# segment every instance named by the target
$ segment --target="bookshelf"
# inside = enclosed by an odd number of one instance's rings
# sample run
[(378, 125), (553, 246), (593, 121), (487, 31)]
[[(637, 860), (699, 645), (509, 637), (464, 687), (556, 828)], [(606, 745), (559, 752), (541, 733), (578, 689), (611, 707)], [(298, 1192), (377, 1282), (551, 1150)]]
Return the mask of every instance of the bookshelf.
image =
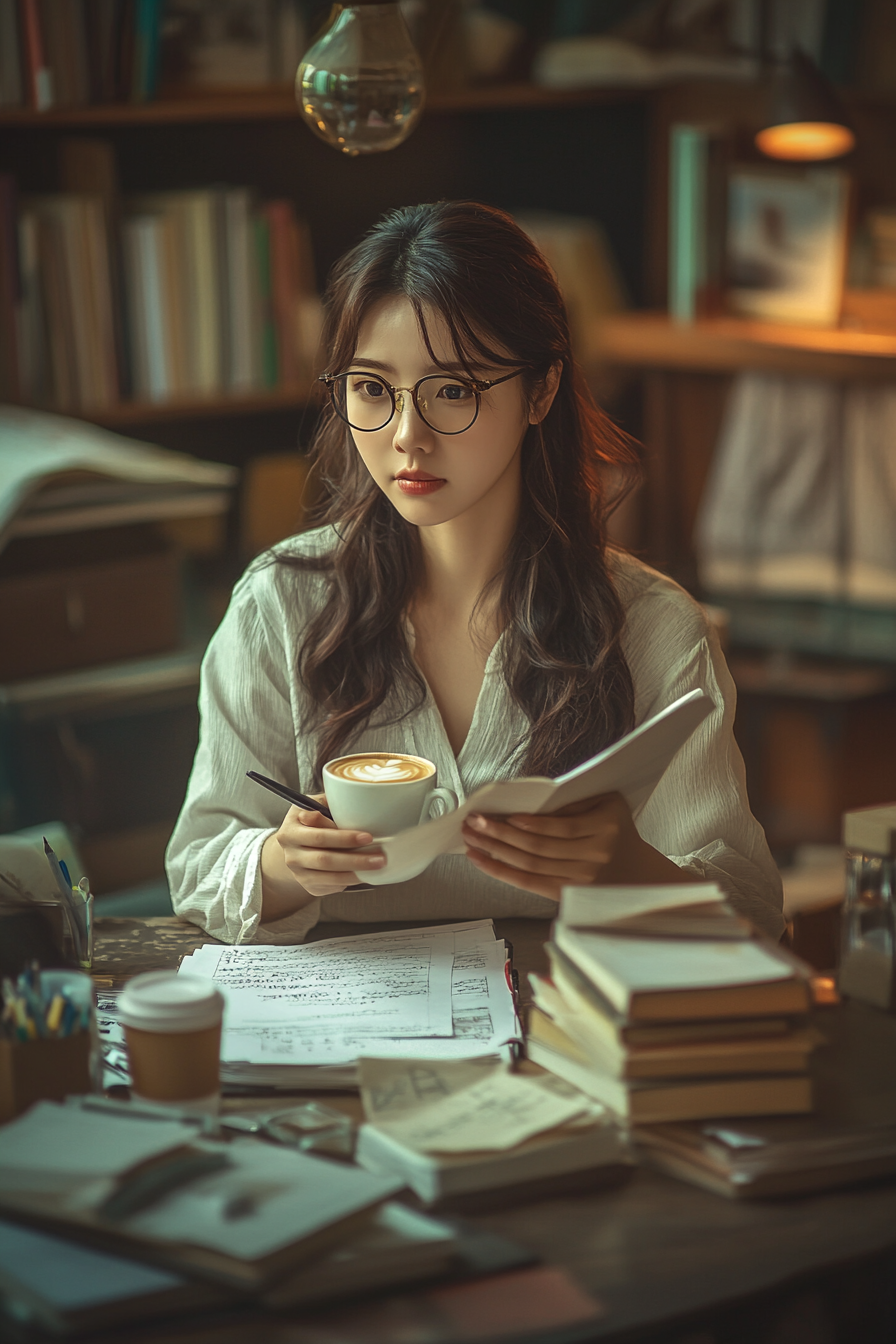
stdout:
[(732, 374), (744, 369), (835, 379), (896, 379), (896, 331), (883, 333), (774, 324), (724, 317), (679, 324), (660, 312), (634, 312), (611, 317), (596, 327), (590, 345), (593, 358), (634, 368)]
[[(641, 554), (689, 587), (698, 586), (691, 538), (733, 376), (746, 369), (847, 383), (862, 380), (878, 386), (896, 380), (896, 333), (789, 326), (722, 317), (679, 324), (660, 312), (641, 311), (608, 318), (591, 333), (590, 348), (594, 360), (637, 372), (643, 385), (646, 478), (642, 501)], [(839, 843), (840, 816), (849, 808), (871, 805), (896, 793), (896, 768), (888, 745), (896, 729), (896, 671), (891, 663), (878, 666), (779, 653), (734, 651), (729, 661), (739, 694), (736, 734), (745, 759), (751, 802), (775, 850), (782, 855), (800, 843)], [(794, 613), (777, 617), (779, 623), (795, 621)], [(892, 617), (883, 611), (878, 620), (892, 624)], [(784, 647), (794, 630), (782, 631)], [(828, 620), (831, 625), (844, 616), (835, 612)], [(773, 632), (766, 614), (762, 630)]]
[[(122, 197), (232, 185), (252, 188), (258, 200), (286, 199), (309, 225), (319, 290), (331, 265), (382, 213), (399, 205), (442, 197), (479, 197), (509, 209), (555, 210), (603, 220), (632, 292), (637, 296), (642, 257), (643, 178), (647, 147), (647, 104), (642, 90), (550, 91), (518, 83), (432, 96), (419, 129), (396, 152), (350, 160), (317, 141), (303, 123), (290, 86), (118, 105), (38, 112), (0, 110), (0, 172), (13, 175), (23, 196), (60, 190), (59, 151), (70, 138), (101, 141), (114, 152)], [(76, 771), (93, 759), (101, 762), (101, 781), (82, 826), (94, 871), (107, 870), (106, 888), (160, 875), (164, 843), (179, 804), (196, 738), (196, 683), (201, 647), (191, 647), (143, 663), (86, 669), (0, 688), (0, 712), (17, 725), (17, 759), (33, 764), (23, 798), (30, 822), (45, 797), (59, 797), (58, 814), (77, 818), (89, 791), (78, 788)], [(243, 563), (243, 526), (261, 462), (293, 463), (311, 433), (315, 411), (313, 369), (289, 386), (152, 400), (140, 398), (65, 412), (105, 428), (241, 468), (243, 482), (222, 555), (198, 561), (203, 588), (211, 589), (214, 616)], [(287, 494), (276, 471), (268, 515), (284, 514)], [(134, 761), (140, 761), (139, 791), (146, 825), (133, 815)], [(135, 748), (127, 759), (118, 746), (118, 724)], [(590, 170), (580, 171), (585, 148)]]
[[(37, 112), (28, 108), (0, 108), (0, 127), (41, 126), (50, 129), (122, 125), (261, 120), (301, 120), (292, 84), (279, 84), (238, 92), (225, 90), (180, 96), (162, 96), (151, 102), (136, 104), (112, 103)], [(607, 87), (553, 89), (522, 82), (465, 87), (429, 95), (425, 113), (456, 113), (512, 109), (572, 107), (644, 99), (644, 90), (630, 87)]]
[[(23, 197), (59, 191), (59, 150), (72, 139), (102, 141), (114, 151), (122, 198), (235, 184), (255, 190), (258, 200), (286, 199), (309, 227), (319, 290), (333, 261), (387, 209), (409, 201), (455, 196), (478, 196), (509, 208), (557, 209), (586, 216), (614, 213), (612, 246), (623, 251), (622, 265), (635, 292), (641, 263), (640, 230), (646, 115), (644, 90), (630, 88), (550, 90), (522, 82), (460, 89), (431, 95), (423, 122), (408, 143), (392, 153), (348, 160), (317, 141), (303, 124), (291, 84), (163, 98), (147, 103), (122, 103), (50, 110), (0, 109), (0, 170), (13, 176)], [(288, 385), (208, 394), (170, 395), (161, 400), (134, 395), (113, 404), (81, 404), (63, 412), (179, 448), (188, 447), (192, 426), (200, 440), (214, 421), (224, 460), (240, 463), (256, 451), (295, 449), (313, 424), (313, 369)], [(586, 178), (577, 171), (582, 143), (598, 149), (598, 175)], [(245, 430), (256, 420), (260, 439), (252, 445)], [(629, 179), (619, 191), (619, 169), (624, 163)], [(601, 153), (608, 160), (605, 174), (600, 172)]]
[(637, 311), (611, 316), (595, 326), (589, 338), (589, 354), (596, 366), (606, 364), (639, 372), (643, 384), (644, 432), (647, 471), (639, 541), (648, 559), (693, 589), (696, 585), (696, 569), (691, 539), (732, 377), (745, 370), (842, 381), (864, 380), (879, 383), (896, 381), (896, 332), (875, 332), (766, 323), (725, 316), (678, 323), (661, 311)]
[(307, 407), (317, 387), (316, 381), (309, 377), (299, 385), (249, 394), (228, 394), (196, 398), (174, 397), (158, 402), (141, 400), (123, 401), (113, 406), (93, 409), (89, 407), (71, 413), (76, 417), (116, 431), (128, 432), (133, 426), (161, 428), (170, 423), (196, 421), (218, 416), (249, 417), (278, 412), (300, 411)]

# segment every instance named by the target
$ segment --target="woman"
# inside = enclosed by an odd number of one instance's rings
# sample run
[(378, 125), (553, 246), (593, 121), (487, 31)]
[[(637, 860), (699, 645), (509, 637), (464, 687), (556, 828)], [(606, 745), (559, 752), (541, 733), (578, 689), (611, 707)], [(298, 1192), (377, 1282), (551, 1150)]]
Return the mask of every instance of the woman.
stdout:
[[(336, 266), (327, 297), (325, 382), (331, 395), (312, 449), (327, 493), (323, 526), (279, 545), (244, 575), (203, 664), (201, 745), (167, 857), (175, 910), (227, 941), (300, 939), (319, 918), (362, 921), (519, 915), (551, 918), (563, 885), (717, 880), (742, 912), (776, 936), (782, 928), (780, 883), (761, 830), (748, 810), (741, 759), (732, 735), (734, 689), (713, 633), (698, 605), (672, 582), (606, 544), (606, 478), (631, 471), (631, 451), (592, 403), (572, 357), (564, 304), (543, 256), (508, 216), (484, 205), (461, 201), (401, 209), (386, 218)], [(285, 806), (244, 777), (253, 768), (298, 789), (320, 788), (324, 762), (352, 751), (399, 751), (428, 757), (460, 799), (493, 778), (562, 773), (697, 685), (709, 692), (717, 707), (678, 755), (636, 821), (620, 795), (592, 799), (559, 816), (468, 817), (465, 854), (441, 856), (419, 879), (364, 888), (365, 874), (384, 864), (367, 834), (339, 830), (321, 814)]]

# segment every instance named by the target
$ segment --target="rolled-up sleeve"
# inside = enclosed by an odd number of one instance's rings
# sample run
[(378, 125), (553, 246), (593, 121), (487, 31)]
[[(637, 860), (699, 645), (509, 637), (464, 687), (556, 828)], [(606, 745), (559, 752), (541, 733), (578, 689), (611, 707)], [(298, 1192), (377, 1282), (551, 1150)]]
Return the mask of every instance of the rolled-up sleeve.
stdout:
[(253, 769), (299, 788), (293, 695), (288, 669), (296, 651), (287, 651), (274, 621), (264, 618), (251, 573), (238, 584), (227, 612), (209, 646), (202, 664), (199, 702), (200, 737), (184, 804), (167, 849), (166, 864), (175, 912), (224, 942), (299, 941), (320, 915), (318, 900), (270, 926), (261, 926), (261, 850), (266, 838), (278, 829), (289, 805), (245, 777)]
[(699, 604), (666, 578), (655, 574), (653, 582), (629, 606), (626, 649), (635, 682), (637, 720), (641, 722), (689, 691), (700, 687), (714, 700), (715, 708), (678, 753), (635, 821), (642, 837), (678, 865), (703, 880), (717, 882), (738, 912), (775, 939), (784, 931), (782, 883), (764, 835), (749, 806), (743, 760), (734, 735), (736, 690), (717, 637)]

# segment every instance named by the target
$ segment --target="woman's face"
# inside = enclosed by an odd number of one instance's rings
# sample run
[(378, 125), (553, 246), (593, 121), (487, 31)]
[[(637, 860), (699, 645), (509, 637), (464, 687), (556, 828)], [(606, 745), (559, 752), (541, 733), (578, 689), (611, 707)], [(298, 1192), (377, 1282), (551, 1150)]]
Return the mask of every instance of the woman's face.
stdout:
[[(357, 450), (375, 482), (406, 521), (425, 528), (474, 514), (486, 521), (495, 518), (495, 510), (518, 509), (521, 447), (529, 424), (542, 417), (548, 407), (529, 410), (522, 377), (514, 378), (481, 394), (480, 412), (472, 427), (459, 434), (440, 434), (428, 426), (418, 414), (408, 393), (403, 398), (403, 407), (384, 428), (370, 432), (351, 431)], [(458, 364), (446, 326), (438, 315), (427, 310), (424, 317), (435, 360), (427, 348), (410, 302), (401, 296), (380, 301), (362, 324), (350, 370), (374, 373), (396, 388), (411, 389), (423, 376), (447, 372), (463, 379), (469, 376)], [(508, 367), (475, 366), (474, 377), (483, 380), (503, 377)]]

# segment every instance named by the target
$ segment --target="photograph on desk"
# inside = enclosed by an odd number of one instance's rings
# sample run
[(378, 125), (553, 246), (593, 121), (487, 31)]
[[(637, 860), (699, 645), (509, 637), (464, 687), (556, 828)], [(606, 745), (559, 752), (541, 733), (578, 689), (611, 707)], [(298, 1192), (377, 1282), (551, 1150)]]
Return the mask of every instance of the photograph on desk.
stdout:
[(730, 309), (741, 316), (771, 321), (834, 326), (839, 319), (847, 256), (850, 180), (846, 173), (834, 168), (785, 168), (768, 166), (733, 168), (729, 178), (726, 266)]

